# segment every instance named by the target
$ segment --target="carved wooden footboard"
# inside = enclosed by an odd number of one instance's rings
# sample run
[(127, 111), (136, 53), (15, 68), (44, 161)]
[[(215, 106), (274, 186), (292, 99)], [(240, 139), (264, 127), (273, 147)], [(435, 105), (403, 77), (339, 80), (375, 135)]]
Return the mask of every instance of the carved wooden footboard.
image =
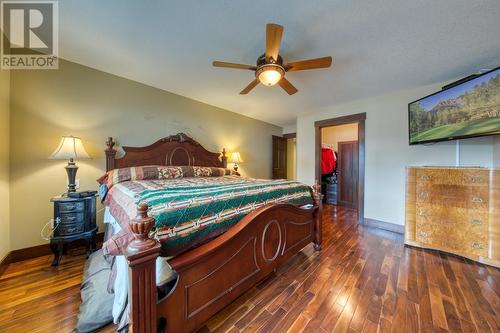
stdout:
[(315, 185), (315, 205), (307, 209), (288, 204), (274, 204), (263, 207), (249, 214), (223, 235), (199, 247), (172, 259), (169, 263), (178, 274), (178, 281), (170, 294), (157, 301), (157, 288), (155, 284), (155, 261), (159, 253), (159, 243), (147, 237), (154, 223), (154, 219), (147, 216), (147, 205), (143, 204), (139, 206), (137, 219), (131, 221), (130, 226), (136, 237), (135, 241), (131, 242), (127, 250), (130, 280), (129, 294), (130, 314), (130, 332), (152, 333), (160, 329), (170, 333), (191, 332), (199, 327), (209, 318), (265, 277), (311, 242), (318, 251), (321, 247), (321, 195)]

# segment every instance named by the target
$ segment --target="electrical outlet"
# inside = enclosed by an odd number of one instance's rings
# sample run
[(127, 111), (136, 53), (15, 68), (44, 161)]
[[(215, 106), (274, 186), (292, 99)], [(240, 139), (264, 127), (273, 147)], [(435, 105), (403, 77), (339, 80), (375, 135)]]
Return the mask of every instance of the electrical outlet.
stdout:
[(80, 189), (80, 179), (76, 179), (75, 182), (75, 187), (76, 189)]

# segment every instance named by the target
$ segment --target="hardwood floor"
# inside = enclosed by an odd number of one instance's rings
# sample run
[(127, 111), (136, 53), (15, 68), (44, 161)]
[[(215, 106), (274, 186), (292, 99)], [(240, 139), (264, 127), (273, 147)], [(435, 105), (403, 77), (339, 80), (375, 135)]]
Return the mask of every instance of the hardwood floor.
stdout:
[[(404, 247), (401, 235), (357, 225), (355, 211), (327, 206), (324, 211), (324, 246), (321, 252), (316, 252), (309, 246), (262, 283), (249, 291), (208, 321), (199, 332), (391, 332), (500, 332), (500, 270), (457, 257), (426, 250)], [(51, 257), (47, 256), (12, 264), (0, 278), (0, 332), (71, 332), (75, 325), (79, 302), (79, 287), (84, 261), (84, 256), (64, 256), (60, 268), (50, 268)], [(101, 332), (114, 332), (114, 326), (108, 326)]]

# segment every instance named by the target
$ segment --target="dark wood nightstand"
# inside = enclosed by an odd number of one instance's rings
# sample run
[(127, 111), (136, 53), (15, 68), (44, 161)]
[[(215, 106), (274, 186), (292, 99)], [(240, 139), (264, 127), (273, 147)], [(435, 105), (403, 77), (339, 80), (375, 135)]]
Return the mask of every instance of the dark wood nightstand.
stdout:
[(92, 195), (84, 198), (55, 197), (50, 200), (54, 203), (54, 227), (55, 229), (50, 242), (51, 249), (54, 254), (54, 259), (51, 266), (58, 266), (63, 249), (66, 244), (78, 239), (85, 239), (87, 242), (87, 257), (96, 246), (96, 235), (97, 231), (96, 220), (96, 195)]

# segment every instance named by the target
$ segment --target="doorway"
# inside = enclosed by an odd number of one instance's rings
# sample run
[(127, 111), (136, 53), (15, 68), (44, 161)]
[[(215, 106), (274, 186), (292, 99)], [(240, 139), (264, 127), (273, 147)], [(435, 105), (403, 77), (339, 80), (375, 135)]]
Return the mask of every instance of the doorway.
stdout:
[(287, 142), (286, 138), (272, 135), (272, 140), (272, 179), (285, 179), (287, 174), (287, 168), (286, 163), (287, 159), (286, 155), (287, 151)]
[(272, 179), (279, 179), (296, 180), (296, 133), (286, 133), (282, 137), (276, 136), (272, 136)]
[(365, 152), (365, 125), (366, 113), (361, 113), (353, 115), (329, 119), (315, 122), (315, 179), (320, 182), (326, 203), (356, 211), (358, 216), (358, 223), (362, 224), (364, 220), (364, 182)]

